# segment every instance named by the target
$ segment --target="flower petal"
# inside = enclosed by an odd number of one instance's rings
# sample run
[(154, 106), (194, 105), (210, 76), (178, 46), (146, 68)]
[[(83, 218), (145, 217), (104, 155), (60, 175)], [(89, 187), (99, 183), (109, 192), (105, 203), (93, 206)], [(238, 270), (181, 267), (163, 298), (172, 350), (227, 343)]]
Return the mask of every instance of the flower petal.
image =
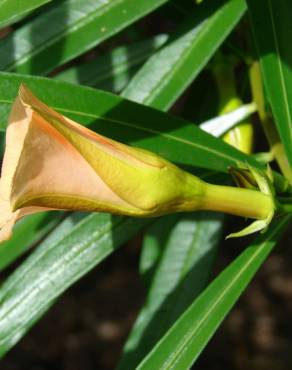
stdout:
[(164, 206), (169, 210), (179, 210), (181, 206), (191, 194), (194, 197), (201, 194), (202, 182), (198, 179), (179, 169), (168, 161), (161, 158), (154, 154), (144, 150), (132, 148), (104, 137), (93, 132), (73, 121), (61, 115), (48, 107), (31, 94), (28, 89), (22, 86), (20, 90), (20, 96), (22, 101), (25, 106), (33, 108), (45, 121), (50, 123), (65, 139), (69, 141), (90, 165), (103, 181), (119, 198), (136, 209), (140, 209), (142, 214), (160, 214), (164, 213)]
[(13, 210), (28, 206), (39, 206), (59, 209), (92, 210), (112, 210), (116, 206), (116, 211), (123, 210), (125, 213), (130, 207), (111, 190), (101, 179), (98, 175), (71, 143), (66, 140), (62, 135), (41, 116), (28, 106), (23, 106), (24, 111), (29, 123), (22, 149), (14, 174), (10, 198)]

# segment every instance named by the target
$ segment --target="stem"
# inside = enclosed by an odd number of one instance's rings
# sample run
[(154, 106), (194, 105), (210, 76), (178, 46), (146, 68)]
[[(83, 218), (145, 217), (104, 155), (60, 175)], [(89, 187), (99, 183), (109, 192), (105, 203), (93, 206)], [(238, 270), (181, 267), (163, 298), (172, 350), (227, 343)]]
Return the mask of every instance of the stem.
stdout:
[(206, 192), (202, 206), (203, 209), (217, 211), (239, 216), (257, 219), (266, 219), (274, 209), (273, 201), (271, 197), (256, 190), (244, 189), (228, 186), (222, 186), (209, 184), (206, 188)]

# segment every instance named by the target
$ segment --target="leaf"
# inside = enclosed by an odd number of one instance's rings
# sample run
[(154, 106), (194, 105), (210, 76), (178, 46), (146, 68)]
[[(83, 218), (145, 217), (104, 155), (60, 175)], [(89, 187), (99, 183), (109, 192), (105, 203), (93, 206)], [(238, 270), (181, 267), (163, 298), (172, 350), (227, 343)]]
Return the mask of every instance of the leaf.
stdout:
[(226, 315), (230, 310), (239, 297), (278, 241), (278, 239), (291, 220), (291, 216), (287, 216), (276, 221), (265, 234), (261, 236), (246, 249), (221, 273), (189, 307), (140, 364), (136, 369), (143, 370), (157, 369), (164, 370), (171, 369), (180, 370), (189, 369), (206, 345)]
[(31, 11), (53, 0), (27, 0), (23, 1), (15, 0), (0, 0), (0, 29), (14, 22), (27, 15)]
[(202, 131), (192, 123), (170, 115), (105, 92), (89, 88), (43, 78), (5, 73), (0, 73), (0, 118), (3, 130), (7, 115), (16, 96), (20, 83), (24, 83), (47, 104), (60, 112), (100, 133), (119, 141), (134, 144), (143, 148), (149, 149), (174, 162), (188, 166), (223, 172), (227, 171), (228, 166), (235, 166), (239, 160), (254, 166), (261, 166), (253, 158), (242, 153), (220, 140)]
[(55, 5), (10, 34), (4, 39), (0, 41), (1, 54), (0, 65), (1, 70), (32, 74), (46, 74), (54, 69), (100, 43), (166, 2), (166, 0), (150, 0), (139, 2), (139, 6), (132, 0), (69, 0), (55, 3)]
[(126, 86), (141, 64), (165, 43), (168, 37), (166, 34), (161, 34), (151, 38), (128, 45), (116, 48), (102, 55), (95, 58), (89, 62), (74, 66), (56, 75), (55, 78), (68, 82), (96, 87), (105, 90), (113, 92), (119, 92)]
[(64, 215), (60, 212), (56, 213), (57, 212), (44, 213), (46, 212), (29, 216), (28, 216), (18, 222), (14, 229), (13, 235), (11, 239), (7, 241), (0, 244), (0, 271), (2, 270), (12, 263), (17, 258), (27, 251), (32, 245), (36, 243), (44, 237), (59, 223), (61, 219)]
[[(168, 227), (158, 230), (156, 223), (153, 237), (162, 250), (162, 255), (155, 270), (151, 285), (147, 296), (145, 304), (138, 317), (124, 350), (124, 355), (118, 369), (135, 369), (141, 360), (158, 341), (206, 285), (208, 277), (220, 238), (222, 229), (222, 216), (208, 213), (201, 213), (194, 215), (172, 215), (167, 218)], [(144, 243), (149, 241), (153, 227), (148, 231), (148, 238)], [(155, 366), (151, 369), (161, 369)]]
[(78, 280), (121, 245), (131, 238), (152, 219), (139, 219), (116, 217), (106, 214), (93, 214), (80, 220), (72, 227), (67, 227), (60, 233), (50, 238), (50, 241), (39, 246), (21, 266), (9, 277), (0, 290), (0, 352), (2, 356), (18, 341), (55, 300), (59, 296), (70, 286)]
[(208, 120), (200, 124), (200, 128), (205, 131), (208, 132), (214, 136), (219, 137), (231, 129), (237, 124), (248, 117), (256, 111), (256, 105), (253, 103), (242, 105), (242, 106), (228, 113), (223, 114), (216, 117)]
[(151, 283), (156, 270), (157, 266), (160, 262), (162, 257), (164, 248), (167, 243), (170, 231), (178, 221), (182, 217), (178, 214), (175, 214), (155, 219), (153, 223), (147, 229), (144, 236), (141, 253), (140, 260), (139, 268), (139, 272), (143, 280), (144, 284), (149, 289)]
[(247, 3), (250, 17), (255, 40), (259, 54), (264, 83), (269, 103), (271, 107), (281, 139), (283, 144), (291, 167), (292, 167), (292, 67), (291, 32), (292, 20), (291, 22), (292, 4), (291, 0), (268, 0), (263, 4), (262, 2), (247, 0)]
[(121, 95), (127, 98), (166, 111), (204, 67), (221, 44), (236, 25), (245, 11), (246, 8), (244, 0), (222, 1), (211, 1), (205, 0), (203, 3), (198, 5), (196, 12), (190, 16), (182, 27), (184, 32), (180, 31), (175, 34), (170, 42), (163, 48), (151, 57), (132, 80)]

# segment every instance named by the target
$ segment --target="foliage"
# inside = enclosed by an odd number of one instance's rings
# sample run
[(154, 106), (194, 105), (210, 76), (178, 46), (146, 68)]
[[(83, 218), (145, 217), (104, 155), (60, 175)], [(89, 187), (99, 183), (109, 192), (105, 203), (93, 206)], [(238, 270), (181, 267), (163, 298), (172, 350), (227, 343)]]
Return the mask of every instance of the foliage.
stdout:
[[(258, 236), (217, 276), (208, 285), (219, 244), (224, 248), (223, 237), (229, 234), (222, 215), (213, 213), (178, 214), (152, 219), (137, 219), (106, 214), (50, 213), (26, 217), (17, 225), (13, 238), (0, 246), (0, 270), (5, 269), (15, 261), (15, 269), (0, 286), (0, 352), (2, 356), (12, 348), (55, 302), (62, 293), (134, 236), (144, 230), (139, 273), (147, 288), (146, 300), (126, 343), (118, 369), (186, 369), (190, 368), (257, 271), (276, 245), (291, 222), (292, 142), (292, 55), (290, 51), (292, 5), (289, 0), (269, 0), (265, 2), (237, 0), (170, 1), (164, 0), (75, 0), (53, 1), (47, 0), (11, 1), (1, 0), (0, 5), (0, 26), (3, 30), (0, 42), (0, 127), (2, 144), (9, 112), (20, 83), (24, 82), (44, 101), (58, 111), (102, 134), (125, 143), (153, 151), (202, 178), (220, 184), (231, 183), (228, 168), (242, 166), (265, 171), (267, 162), (271, 162), (271, 176), (281, 211), (262, 235)], [(253, 101), (259, 113), (253, 119), (260, 127), (256, 146), (264, 151), (263, 139), (265, 135), (270, 146), (269, 153), (243, 153), (233, 146), (251, 139), (252, 122), (250, 105), (243, 125), (241, 115), (236, 120), (226, 113)], [(236, 138), (235, 143), (218, 138), (218, 117)], [(200, 126), (203, 120), (208, 121), (208, 134)], [(22, 261), (16, 259), (28, 251), (29, 255)], [(158, 19), (162, 27), (151, 26)]]

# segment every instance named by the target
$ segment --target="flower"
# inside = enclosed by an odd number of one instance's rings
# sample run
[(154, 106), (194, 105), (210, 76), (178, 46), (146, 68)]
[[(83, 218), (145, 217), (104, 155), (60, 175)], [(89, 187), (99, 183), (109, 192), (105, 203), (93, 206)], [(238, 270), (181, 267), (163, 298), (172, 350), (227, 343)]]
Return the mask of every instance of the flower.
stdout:
[(102, 211), (137, 216), (158, 215), (183, 209), (193, 208), (197, 198), (201, 195), (203, 182), (176, 167), (169, 162), (149, 152), (136, 148), (132, 148), (99, 135), (54, 111), (40, 101), (25, 87), (21, 86), (10, 115), (6, 138), (6, 146), (0, 183), (1, 206), (0, 211), (0, 223), (2, 239), (7, 239), (16, 220), (25, 215), (49, 209), (60, 209), (96, 211)]
[[(168, 213), (204, 209), (213, 209), (248, 217), (264, 219), (270, 214), (271, 199), (258, 191), (219, 186), (208, 184), (155, 154), (138, 148), (133, 148), (100, 135), (88, 129), (51, 109), (35, 97), (23, 84), (19, 90), (19, 95), (14, 102), (9, 119), (6, 137), (6, 145), (0, 182), (0, 241), (10, 238), (15, 221), (26, 215), (47, 210), (74, 210), (108, 212), (140, 217), (147, 216), (156, 216)], [(250, 205), (257, 201), (258, 206)]]

